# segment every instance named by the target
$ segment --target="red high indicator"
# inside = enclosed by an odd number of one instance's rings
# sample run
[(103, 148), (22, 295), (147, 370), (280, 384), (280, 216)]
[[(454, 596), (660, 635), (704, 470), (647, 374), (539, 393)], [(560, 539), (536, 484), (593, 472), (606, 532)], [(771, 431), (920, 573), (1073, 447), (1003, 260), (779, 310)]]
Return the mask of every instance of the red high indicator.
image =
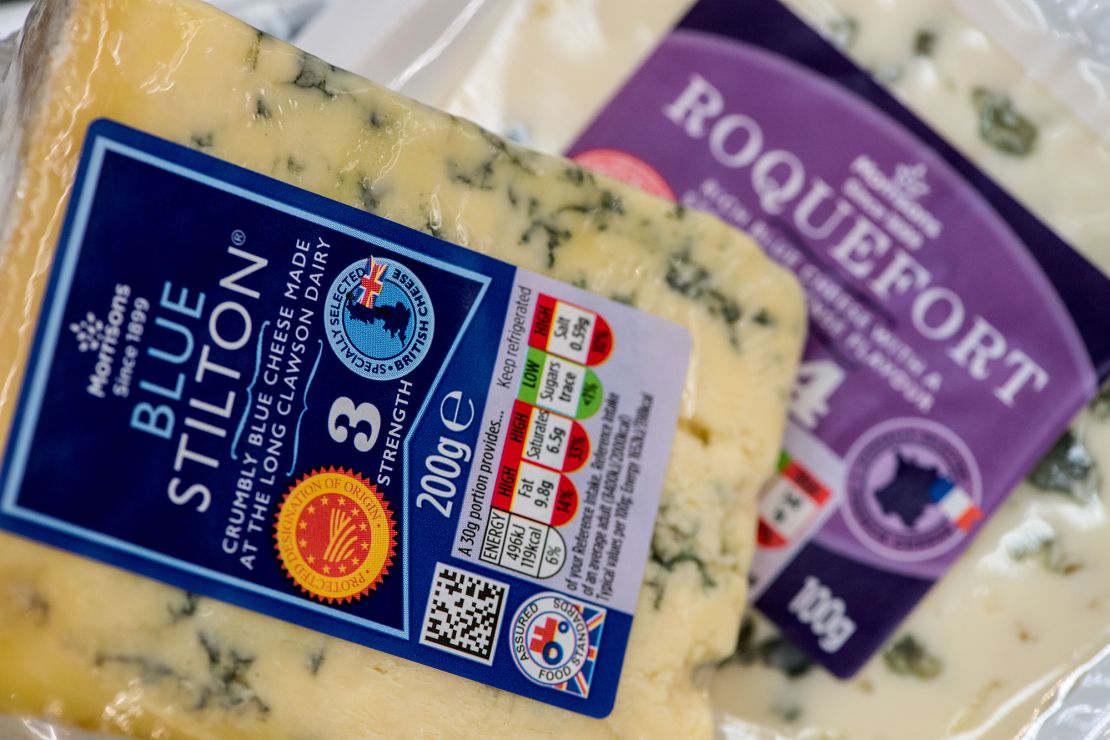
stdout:
[(605, 362), (612, 353), (614, 341), (613, 333), (607, 321), (597, 313), (552, 297), (542, 293), (538, 298), (536, 311), (529, 337), (530, 346), (587, 366), (594, 366)]

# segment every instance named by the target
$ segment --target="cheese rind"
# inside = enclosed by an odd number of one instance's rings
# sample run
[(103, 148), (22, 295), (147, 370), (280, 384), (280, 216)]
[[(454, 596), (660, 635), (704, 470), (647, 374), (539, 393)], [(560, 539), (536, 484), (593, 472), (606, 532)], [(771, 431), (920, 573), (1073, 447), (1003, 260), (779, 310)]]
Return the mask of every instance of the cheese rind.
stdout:
[(712, 728), (708, 704), (692, 677), (699, 666), (725, 658), (735, 642), (752, 542), (755, 495), (775, 460), (805, 321), (799, 287), (750, 241), (711, 218), (663, 203), (556, 159), (521, 150), (460, 119), (427, 109), (265, 36), (200, 3), (183, 0), (74, 0), (39, 5), (3, 94), (22, 135), (0, 257), (0, 379), (0, 429), (7, 433), (38, 306), (85, 130), (97, 117), (115, 120), (517, 264), (628, 302), (689, 327), (695, 348), (678, 431), (615, 710), (605, 721), (589, 719), (172, 588), (13, 537), (0, 538), (0, 712), (51, 714), (82, 725), (158, 737), (310, 737), (483, 735), (708, 736)]

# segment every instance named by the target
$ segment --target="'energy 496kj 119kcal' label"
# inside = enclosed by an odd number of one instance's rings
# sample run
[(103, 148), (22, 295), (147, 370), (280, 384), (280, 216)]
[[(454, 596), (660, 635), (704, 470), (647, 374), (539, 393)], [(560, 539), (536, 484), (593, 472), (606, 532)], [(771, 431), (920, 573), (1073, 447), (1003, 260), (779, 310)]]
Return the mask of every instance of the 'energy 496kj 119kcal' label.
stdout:
[(0, 527), (195, 591), (586, 715), (605, 716), (612, 709), (661, 490), (690, 349), (690, 337), (681, 327), (112, 122), (91, 125), (55, 261), (0, 479)]

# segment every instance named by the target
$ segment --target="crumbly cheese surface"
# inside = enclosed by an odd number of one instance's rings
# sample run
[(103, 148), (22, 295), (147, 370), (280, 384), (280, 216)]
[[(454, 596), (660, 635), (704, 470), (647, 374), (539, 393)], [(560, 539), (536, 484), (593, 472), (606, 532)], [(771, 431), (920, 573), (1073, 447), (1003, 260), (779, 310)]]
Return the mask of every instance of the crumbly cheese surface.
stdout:
[[(876, 656), (854, 680), (845, 683), (814, 667), (783, 646), (771, 625), (758, 621), (748, 649), (724, 664), (712, 683), (713, 701), (734, 736), (920, 740), (1014, 737), (1051, 686), (1110, 639), (1110, 390), (1071, 425), (1078, 441), (1051, 454), (1036, 481), (1020, 485), (979, 534), (971, 547), (911, 615), (891, 645), (909, 635), (927, 654), (918, 664), (940, 669), (907, 671), (902, 663)], [(1110, 273), (1110, 213), (1104, 196), (1110, 186), (1110, 146), (1029, 74), (1024, 65), (993, 42), (990, 33), (964, 18), (951, 0), (788, 0), (788, 4), (1104, 271)], [(512, 28), (502, 29), (495, 44), (443, 106), (502, 132), (528, 132), (530, 145), (555, 152), (566, 148), (596, 113), (586, 103), (603, 91), (605, 97), (665, 33), (667, 14), (681, 15), (692, 0), (670, 0), (650, 14), (655, 40), (613, 23), (604, 32), (621, 38), (595, 67), (589, 66), (590, 37), (572, 33), (575, 24), (548, 10), (575, 3), (522, 0)], [(1034, 135), (1016, 147), (983, 123), (985, 100), (1020, 117)], [(518, 71), (545, 64), (567, 72), (566, 82), (531, 89)], [(585, 17), (636, 13), (637, 0), (594, 0)], [(548, 41), (540, 55), (534, 38)]]
[(599, 722), (169, 587), (14, 537), (0, 534), (0, 713), (47, 715), (87, 727), (160, 738), (546, 736), (709, 737), (712, 725), (709, 704), (693, 678), (699, 667), (727, 657), (735, 644), (752, 544), (755, 497), (776, 456), (804, 323), (801, 294), (791, 277), (770, 263), (750, 240), (719, 223), (591, 175), (563, 160), (520, 150), (458, 118), (426, 109), (244, 26), (203, 4), (186, 0), (74, 0), (40, 4), (24, 43), (21, 66), (0, 88), (0, 116), (19, 137), (0, 260), (0, 431), (9, 428), (34, 322), (86, 127), (95, 118), (108, 117), (480, 251), (630, 303), (689, 327), (695, 346), (680, 421), (615, 710)]

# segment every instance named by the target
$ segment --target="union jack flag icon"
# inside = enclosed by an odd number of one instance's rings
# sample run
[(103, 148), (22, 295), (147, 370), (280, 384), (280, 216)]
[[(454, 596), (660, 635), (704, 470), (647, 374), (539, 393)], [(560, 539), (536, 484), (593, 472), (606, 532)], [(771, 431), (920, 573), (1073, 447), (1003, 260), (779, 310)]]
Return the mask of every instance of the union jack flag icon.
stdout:
[(381, 294), (383, 287), (382, 278), (388, 266), (385, 262), (378, 262), (371, 256), (367, 261), (364, 275), (361, 277), (359, 285), (354, 294), (355, 301), (360, 305), (369, 309), (374, 307), (375, 298)]
[(555, 689), (580, 696), (584, 698), (588, 696), (598, 655), (598, 651), (606, 615), (606, 610), (580, 603), (576, 605), (582, 613), (587, 625), (589, 645), (587, 655), (587, 659), (581, 670), (569, 680), (555, 685)]

